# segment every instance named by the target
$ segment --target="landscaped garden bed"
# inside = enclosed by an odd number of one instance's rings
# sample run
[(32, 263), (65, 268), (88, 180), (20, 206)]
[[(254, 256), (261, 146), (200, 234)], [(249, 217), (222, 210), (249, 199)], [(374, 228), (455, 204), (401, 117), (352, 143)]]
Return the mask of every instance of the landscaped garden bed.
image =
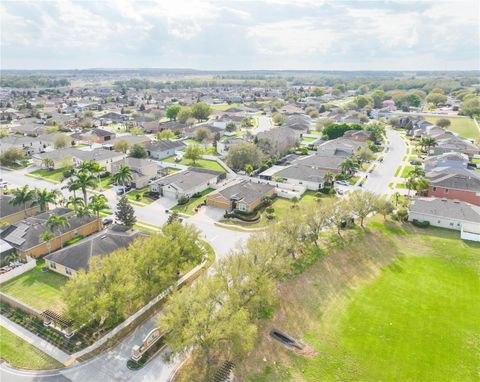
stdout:
[(182, 204), (178, 204), (170, 210), (175, 211), (186, 214), (191, 215), (195, 214), (197, 212), (198, 208), (205, 200), (205, 196), (215, 190), (211, 188), (209, 188), (194, 196), (190, 198), (189, 198), (187, 203)]

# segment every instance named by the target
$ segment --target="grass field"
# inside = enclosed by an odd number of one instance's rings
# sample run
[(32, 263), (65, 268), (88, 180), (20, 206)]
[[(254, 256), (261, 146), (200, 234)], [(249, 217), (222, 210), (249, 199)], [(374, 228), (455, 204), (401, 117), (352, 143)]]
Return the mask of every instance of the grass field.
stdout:
[(223, 104), (213, 105), (210, 107), (214, 110), (224, 111), (231, 108), (238, 107), (243, 107), (244, 105), (240, 103), (232, 103), (230, 104)]
[(44, 260), (37, 262), (37, 266), (33, 269), (19, 276), (0, 285), (0, 290), (5, 293), (34, 308), (40, 311), (48, 309), (61, 312), (64, 306), (61, 296), (61, 290), (68, 278), (50, 270), (43, 272), (41, 270), (44, 264)]
[(199, 167), (207, 169), (225, 172), (225, 169), (217, 162), (212, 160), (198, 159), (194, 165), (191, 161), (184, 158), (179, 162), (175, 162), (175, 156), (171, 156), (162, 160), (164, 162), (171, 163), (175, 163), (187, 166), (194, 167)]
[(451, 125), (446, 128), (451, 131), (452, 131), (465, 138), (472, 139), (477, 139), (480, 135), (480, 133), (475, 124), (474, 120), (469, 118), (455, 117), (428, 117), (428, 116), (424, 118), (427, 121), (434, 124), (439, 120), (437, 119), (445, 118), (451, 121)]
[(192, 215), (195, 213), (194, 211), (196, 207), (202, 203), (205, 199), (205, 196), (215, 190), (211, 188), (209, 188), (201, 192), (199, 197), (195, 198), (190, 198), (188, 203), (187, 203), (183, 205), (177, 205), (175, 206), (170, 210)]
[(479, 296), (480, 244), (459, 240), (459, 232), (440, 229), (419, 229), (407, 224), (385, 223), (379, 219), (369, 223), (365, 235), (358, 228), (349, 232), (347, 242), (343, 248), (330, 248), (325, 256), (304, 273), (283, 283), (279, 290), (281, 302), (273, 320), (265, 324), (263, 333), (272, 327), (280, 328), (295, 337), (302, 339), (316, 350), (316, 356), (304, 357), (296, 355), (268, 339), (266, 333), (245, 362), (238, 368), (240, 376), (246, 376), (252, 381), (472, 381), (478, 378), (478, 340), (480, 336), (480, 302)]
[(407, 178), (409, 174), (409, 172), (413, 170), (414, 168), (414, 166), (406, 165), (408, 166), (404, 166), (403, 168), (400, 176), (403, 178)]
[[(292, 211), (294, 204), (291, 200), (284, 198), (277, 197), (273, 202), (271, 207), (274, 209), (274, 214), (276, 220), (284, 218)], [(222, 220), (221, 222), (228, 224), (233, 224), (252, 228), (263, 227), (267, 225), (270, 221), (266, 217), (266, 213), (264, 210), (259, 221), (255, 223), (247, 223), (240, 221), (229, 219)], [(316, 193), (312, 191), (306, 191), (299, 200), (297, 204), (299, 207), (314, 208), (317, 202)], [(330, 198), (332, 197), (325, 194), (321, 194), (321, 199)]]
[[(150, 204), (155, 201), (155, 200), (156, 199), (145, 196), (144, 193), (149, 191), (150, 187), (145, 187), (145, 188), (138, 190), (134, 190), (130, 191), (126, 194), (128, 199), (132, 201), (138, 202), (146, 204)], [(140, 195), (138, 200), (137, 195)]]
[(41, 351), (17, 336), (6, 329), (0, 326), (0, 358), (8, 362), (12, 366), (19, 368), (30, 369), (54, 369), (63, 367), (62, 364)]
[(60, 169), (49, 170), (45, 169), (39, 169), (31, 172), (28, 174), (33, 175), (39, 177), (55, 182), (59, 182), (63, 181), (64, 178), (63, 173), (64, 169), (60, 167)]

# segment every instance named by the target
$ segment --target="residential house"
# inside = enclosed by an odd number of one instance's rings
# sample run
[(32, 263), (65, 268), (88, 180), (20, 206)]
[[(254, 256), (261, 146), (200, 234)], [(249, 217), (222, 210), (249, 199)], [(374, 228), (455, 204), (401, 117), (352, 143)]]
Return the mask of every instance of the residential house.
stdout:
[(436, 139), (436, 144), (433, 150), (433, 155), (438, 155), (450, 152), (454, 152), (463, 153), (471, 158), (475, 155), (480, 154), (480, 148), (472, 143), (468, 140), (452, 135), (452, 136)]
[(362, 147), (366, 146), (367, 144), (366, 142), (362, 142), (356, 141), (342, 137), (326, 141), (318, 146), (317, 152), (325, 155), (336, 156), (340, 156), (347, 157), (352, 156)]
[(70, 162), (74, 165), (78, 165), (82, 162), (92, 160), (105, 167), (107, 171), (111, 171), (111, 165), (116, 162), (126, 157), (126, 154), (100, 148), (89, 150), (82, 150), (74, 148), (66, 148), (32, 155), (33, 164), (41, 167), (45, 158), (50, 158), (53, 162), (51, 169), (57, 169), (63, 167), (66, 163)]
[(149, 157), (160, 160), (176, 154), (177, 151), (183, 150), (187, 145), (180, 141), (174, 141), (163, 139), (146, 144), (145, 147), (148, 153)]
[(429, 157), (424, 160), (424, 166), (425, 172), (429, 172), (437, 168), (448, 168), (452, 167), (457, 168), (467, 168), (469, 163), (468, 156), (462, 153), (452, 152), (448, 152), (435, 156)]
[[(48, 211), (35, 216), (18, 221), (12, 224), (1, 233), (0, 237), (16, 249), (21, 257), (29, 256), (37, 258), (50, 253), (62, 247), (66, 241), (78, 236), (87, 236), (97, 231), (102, 228), (101, 220), (91, 216), (77, 216), (73, 210), (66, 208), (55, 208), (54, 210)], [(41, 236), (45, 231), (49, 231), (47, 224), (48, 218), (53, 215), (67, 217), (68, 226), (60, 227), (53, 232), (54, 238), (47, 242), (42, 240)]]
[(226, 175), (224, 173), (217, 171), (193, 167), (186, 170), (184, 170), (161, 178), (152, 182), (151, 185), (151, 190), (154, 192), (158, 192), (162, 196), (174, 199), (179, 199), (183, 197), (189, 198), (196, 194), (201, 192), (214, 185)]
[(103, 144), (111, 142), (116, 136), (116, 134), (110, 131), (98, 128), (94, 128), (84, 133), (78, 134), (81, 140), (101, 144)]
[(221, 188), (209, 194), (206, 199), (208, 205), (214, 207), (221, 208), (229, 211), (234, 210), (238, 210), (249, 213), (254, 211), (262, 202), (265, 197), (273, 197), (275, 194), (275, 187), (269, 184), (261, 183), (255, 183), (249, 180), (240, 180), (228, 184)]
[(145, 135), (133, 135), (127, 134), (125, 135), (118, 135), (113, 139), (103, 144), (102, 147), (108, 149), (112, 150), (114, 148), (115, 144), (121, 141), (125, 142), (130, 146), (137, 144), (144, 145), (148, 143), (152, 142), (152, 139)]
[(317, 191), (325, 187), (325, 176), (328, 172), (335, 174), (340, 172), (340, 164), (345, 159), (341, 156), (332, 156), (316, 154), (306, 157), (301, 157), (293, 161), (288, 166), (274, 166), (259, 174), (260, 179), (272, 180), (279, 177), (285, 183), (306, 187), (308, 190)]
[(480, 174), (470, 170), (462, 168), (448, 167), (450, 168), (438, 168), (425, 174), (430, 182), (427, 196), (454, 199), (470, 203), (475, 205), (480, 206)]
[(349, 139), (358, 142), (366, 142), (372, 138), (372, 134), (370, 132), (363, 130), (349, 130), (344, 133), (343, 138)]
[(90, 258), (105, 256), (110, 254), (116, 250), (123, 248), (127, 248), (136, 238), (146, 235), (140, 231), (132, 232), (118, 232), (110, 230), (106, 232), (100, 232), (90, 236), (72, 245), (45, 256), (45, 265), (50, 269), (65, 276), (70, 277), (82, 269), (88, 272)]
[(217, 141), (217, 144), (216, 149), (218, 154), (222, 155), (226, 155), (231, 147), (239, 144), (246, 143), (248, 142), (244, 139), (239, 137), (233, 136)]
[(409, 208), (409, 221), (429, 222), (431, 226), (446, 228), (461, 231), (461, 239), (476, 241), (480, 241), (480, 207), (473, 205), (469, 203), (457, 200), (451, 200), (443, 198), (415, 198)]
[(25, 210), (23, 205), (15, 205), (11, 204), (13, 197), (12, 195), (8, 195), (0, 194), (0, 223), (5, 223), (12, 224), (29, 216), (33, 216), (40, 212), (40, 208), (37, 206), (31, 207), (28, 203), (26, 210)]
[(156, 178), (159, 170), (159, 166), (151, 160), (128, 157), (115, 162), (112, 165), (112, 172), (115, 173), (119, 170), (121, 165), (125, 165), (130, 167), (132, 175), (132, 180), (130, 183), (131, 186), (137, 189), (147, 187), (150, 181)]
[(130, 117), (127, 115), (115, 112), (109, 112), (107, 113), (102, 115), (96, 118), (100, 123), (102, 125), (106, 125), (114, 123), (121, 123), (127, 121)]

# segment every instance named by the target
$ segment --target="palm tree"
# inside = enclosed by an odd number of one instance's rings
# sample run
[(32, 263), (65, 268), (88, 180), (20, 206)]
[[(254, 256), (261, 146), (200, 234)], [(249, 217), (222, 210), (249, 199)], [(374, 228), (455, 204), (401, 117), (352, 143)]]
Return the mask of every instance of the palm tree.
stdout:
[(69, 179), (67, 183), (62, 189), (67, 189), (71, 192), (72, 192), (74, 197), (76, 197), (76, 191), (80, 189), (79, 183), (75, 177), (73, 177)]
[(347, 158), (342, 162), (340, 164), (340, 168), (342, 172), (342, 173), (346, 174), (347, 173), (350, 175), (356, 171), (359, 167), (358, 163), (355, 159), (351, 158)]
[(128, 182), (131, 182), (133, 179), (131, 168), (127, 165), (120, 165), (120, 167), (118, 171), (112, 176), (112, 180), (118, 185), (126, 186), (124, 185)]
[(54, 238), (55, 237), (52, 233), (47, 230), (40, 235), (40, 238), (41, 242), (45, 242), (47, 243), (48, 253), (49, 255), (51, 252), (51, 242)]
[(98, 219), (100, 216), (100, 212), (105, 209), (108, 208), (108, 203), (107, 198), (102, 194), (98, 194), (100, 195), (94, 195), (90, 197), (90, 202), (88, 205), (89, 209), (93, 212), (94, 212)]
[(41, 163), (45, 168), (50, 170), (53, 169), (54, 165), (54, 161), (50, 158), (44, 158)]
[(395, 205), (396, 209), (398, 207), (398, 203), (400, 196), (401, 196), (399, 192), (395, 192), (393, 196), (394, 196), (395, 201)]
[(49, 203), (56, 203), (57, 199), (61, 196), (59, 190), (55, 189), (50, 191), (46, 189), (41, 190), (35, 189), (33, 200), (31, 204), (32, 207), (38, 205), (40, 208), (40, 212), (44, 212), (48, 209)]
[(324, 178), (324, 183), (329, 185), (333, 185), (332, 184), (334, 180), (334, 174), (331, 172), (329, 171), (325, 173)]
[(84, 205), (84, 201), (81, 197), (71, 196), (67, 199), (66, 205), (67, 209), (69, 207), (73, 207), (74, 210), (77, 210), (77, 206), (82, 205)]
[(70, 223), (69, 225), (68, 219), (64, 216), (58, 216), (54, 214), (53, 214), (48, 218), (47, 223), (46, 223), (51, 232), (54, 232), (56, 228), (58, 231), (58, 235), (60, 239), (61, 248), (63, 248), (63, 243), (61, 231), (63, 227), (64, 228), (69, 227)]
[(24, 185), (26, 186), (12, 190), (12, 193), (14, 197), (10, 201), (9, 203), (13, 205), (23, 205), (25, 216), (27, 216), (27, 203), (31, 202), (34, 199), (35, 191), (30, 189), (28, 185)]
[(97, 184), (97, 178), (94, 176), (88, 173), (84, 172), (79, 172), (76, 176), (76, 180), (78, 184), (79, 189), (81, 189), (83, 194), (84, 202), (86, 204), (88, 203), (87, 192), (87, 188), (96, 188)]

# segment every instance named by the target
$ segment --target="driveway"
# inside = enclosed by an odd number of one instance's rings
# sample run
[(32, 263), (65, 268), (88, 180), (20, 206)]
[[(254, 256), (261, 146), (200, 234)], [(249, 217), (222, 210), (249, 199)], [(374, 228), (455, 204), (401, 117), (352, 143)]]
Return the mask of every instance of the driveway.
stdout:
[(387, 185), (392, 182), (396, 170), (402, 161), (402, 158), (406, 155), (407, 147), (399, 132), (391, 130), (386, 131), (387, 138), (391, 143), (387, 146), (388, 150), (383, 156), (384, 159), (382, 163), (378, 163), (373, 172), (368, 175), (368, 177), (363, 185), (363, 189), (368, 190), (381, 195), (389, 193), (391, 191)]

